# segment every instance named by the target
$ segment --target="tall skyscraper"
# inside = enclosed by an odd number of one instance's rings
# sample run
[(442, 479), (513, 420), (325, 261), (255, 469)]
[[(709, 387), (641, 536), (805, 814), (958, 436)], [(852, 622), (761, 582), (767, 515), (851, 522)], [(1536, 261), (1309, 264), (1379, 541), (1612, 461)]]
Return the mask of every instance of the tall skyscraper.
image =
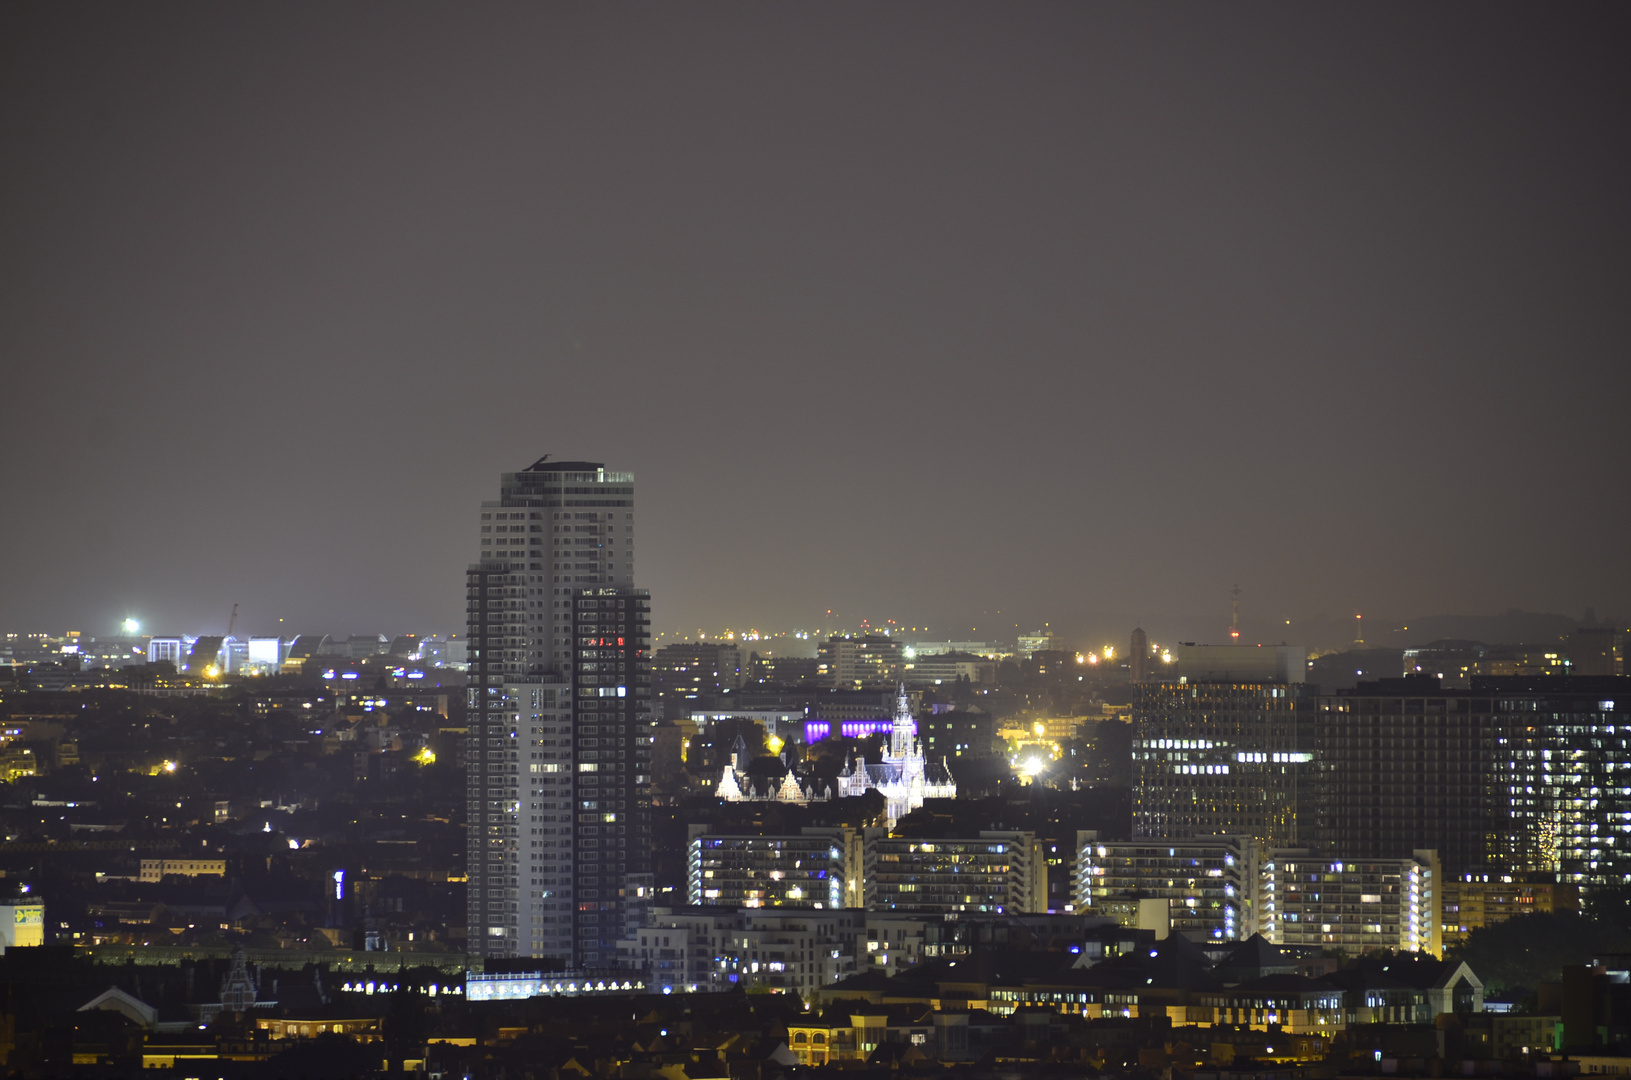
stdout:
[(634, 586), (634, 484), (632, 474), (608, 472), (599, 462), (551, 462), (546, 456), (523, 471), (502, 474), (499, 499), (482, 502), (479, 513), (479, 560), (467, 570), (468, 688), (468, 950), (482, 956), (551, 958), (574, 968), (614, 964), (617, 942), (649, 891), (651, 703), (648, 594)]

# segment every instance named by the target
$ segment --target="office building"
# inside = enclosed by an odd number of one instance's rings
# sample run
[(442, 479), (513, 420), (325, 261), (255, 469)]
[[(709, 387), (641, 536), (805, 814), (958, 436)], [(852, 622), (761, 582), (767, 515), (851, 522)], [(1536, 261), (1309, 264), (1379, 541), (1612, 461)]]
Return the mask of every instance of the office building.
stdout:
[(639, 916), (649, 894), (651, 701), (648, 596), (634, 585), (634, 482), (631, 474), (610, 472), (597, 462), (552, 462), (546, 457), (524, 470), (503, 474), (498, 498), (481, 503), (478, 522), (479, 560), (467, 570), (468, 726), (468, 949), (477, 955), (550, 958), (578, 970), (614, 964), (617, 943)]
[(761, 655), (753, 652), (749, 662), (749, 680), (765, 687), (817, 687), (823, 685), (820, 659), (813, 657)]
[(995, 643), (981, 641), (943, 641), (935, 642), (921, 641), (909, 646), (908, 658), (912, 659), (953, 653), (974, 655), (985, 659), (998, 660), (1011, 657), (1015, 654), (1006, 648)]
[(1441, 915), (1441, 873), (1436, 853), (1424, 849), (1402, 859), (1355, 859), (1315, 854), (1307, 849), (1278, 849), (1265, 853), (1260, 862), (1258, 931), (1269, 941), (1280, 945), (1336, 950), (1349, 954), (1383, 951), (1442, 954)]
[(1355, 691), (1319, 698), (1314, 746), (1321, 765), (1316, 836), (1321, 848), (1357, 858), (1403, 858), (1419, 847), (1437, 850), (1449, 877), (1551, 874), (1553, 881), (1584, 887), (1622, 883), (1631, 872), (1631, 740), (1616, 693), (1625, 683), (1615, 678), (1553, 677), (1473, 677), (1469, 689), (1445, 690), (1437, 678), (1420, 676), (1358, 684)]
[(42, 901), (28, 897), (18, 897), (0, 904), (0, 954), (13, 947), (37, 947), (44, 945), (44, 905)]
[(151, 637), (147, 644), (147, 663), (168, 662), (174, 665), (179, 672), (185, 661), (186, 652), (191, 644), (180, 638)]
[(935, 712), (919, 723), (922, 735), (924, 757), (930, 761), (948, 761), (955, 757), (987, 755), (993, 751), (994, 724), (992, 716), (976, 706)]
[(1440, 885), (1443, 944), (1448, 950), (1462, 945), (1473, 930), (1499, 925), (1511, 919), (1529, 914), (1577, 912), (1581, 909), (1578, 885), (1557, 882), (1552, 874), (1510, 875), (1466, 874), (1457, 879), (1449, 878)]
[(1564, 651), (1569, 663), (1571, 674), (1579, 676), (1613, 676), (1625, 674), (1623, 662), (1624, 636), (1613, 627), (1606, 626), (1578, 627), (1568, 637)]
[(280, 671), (286, 652), (286, 645), (280, 637), (250, 637), (247, 642), (246, 659), (246, 667), (254, 673), (267, 674), (275, 674)]
[(654, 988), (704, 992), (762, 987), (773, 992), (796, 991), (805, 995), (856, 973), (868, 917), (861, 911), (654, 907), (644, 925), (631, 931), (618, 945), (618, 961), (624, 968), (646, 971)]
[(226, 863), (224, 859), (160, 859), (140, 859), (139, 880), (145, 883), (157, 883), (167, 876), (197, 877), (202, 876), (224, 876), (226, 872)]
[(1099, 842), (1091, 833), (1079, 836), (1073, 911), (1079, 915), (1096, 915), (1114, 919), (1119, 925), (1155, 930), (1160, 937), (1172, 932), (1197, 941), (1247, 939), (1256, 929), (1259, 871), (1257, 842), (1248, 837), (1210, 836), (1167, 841), (1146, 840)]
[(858, 637), (836, 634), (818, 646), (818, 675), (824, 685), (837, 689), (858, 689), (893, 685), (901, 679), (905, 668), (904, 644), (888, 635), (869, 634)]
[(1033, 833), (1014, 831), (981, 831), (976, 837), (927, 839), (885, 836), (869, 837), (865, 848), (864, 889), (865, 905), (869, 911), (913, 913), (1014, 913), (1047, 911), (1046, 863), (1040, 842)]
[[(691, 702), (704, 695), (711, 696), (740, 689), (745, 677), (744, 658), (739, 647), (732, 643), (708, 642), (680, 642), (658, 649), (653, 658), (652, 673), (654, 694), (662, 701)], [(681, 716), (689, 705), (681, 705), (672, 709), (671, 716)]]
[(706, 826), (692, 826), (688, 854), (688, 902), (692, 906), (843, 908), (860, 905), (860, 842), (855, 830), (808, 827), (793, 835), (716, 834)]
[[(1306, 799), (1312, 778), (1308, 726), (1311, 697), (1299, 682), (1216, 682), (1194, 680), (1150, 682), (1136, 686), (1133, 713), (1133, 833), (1135, 838), (1183, 838), (1206, 835), (1244, 835), (1270, 846), (1294, 846), (1298, 836), (1299, 798)], [(1191, 661), (1190, 672), (1229, 672), (1241, 663), (1225, 656), (1218, 661)], [(1225, 646), (1223, 652), (1251, 651)], [(1294, 665), (1283, 673), (1298, 674)]]
[(969, 653), (941, 653), (908, 658), (905, 677), (908, 684), (922, 686), (949, 686), (965, 681), (972, 686), (995, 685), (998, 662)]
[(1277, 683), (1300, 684), (1307, 681), (1307, 650), (1301, 646), (1199, 645), (1181, 642), (1171, 653), (1173, 660), (1161, 673), (1162, 679), (1193, 682), (1230, 683)]
[[(897, 686), (867, 690), (797, 689), (762, 690), (752, 689), (701, 700), (691, 711), (691, 717), (700, 724), (736, 717), (799, 716), (831, 721), (864, 720), (882, 720), (886, 730), (896, 706)], [(921, 705), (921, 691), (907, 691), (914, 713)]]
[(1050, 630), (1038, 630), (1028, 634), (1018, 635), (1016, 645), (1016, 653), (1022, 659), (1031, 659), (1039, 652), (1050, 652), (1058, 650), (1057, 639)]
[(305, 666), (320, 657), (331, 657), (337, 649), (329, 635), (317, 634), (302, 634), (295, 637), (286, 650), (281, 667), (286, 671), (300, 672), (304, 670)]

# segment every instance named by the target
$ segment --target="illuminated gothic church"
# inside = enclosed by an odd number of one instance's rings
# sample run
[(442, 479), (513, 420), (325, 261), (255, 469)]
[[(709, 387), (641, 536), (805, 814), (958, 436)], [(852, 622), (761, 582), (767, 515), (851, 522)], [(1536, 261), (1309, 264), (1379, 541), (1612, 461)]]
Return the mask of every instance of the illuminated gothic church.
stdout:
[(831, 784), (811, 775), (801, 778), (790, 768), (776, 789), (762, 794), (755, 793), (745, 772), (746, 745), (739, 741), (716, 789), (716, 797), (730, 801), (762, 800), (804, 803), (859, 796), (876, 789), (886, 800), (886, 817), (891, 825), (930, 798), (954, 798), (957, 786), (944, 762), (926, 764), (904, 686), (900, 687), (888, 750), (878, 764), (850, 761)]

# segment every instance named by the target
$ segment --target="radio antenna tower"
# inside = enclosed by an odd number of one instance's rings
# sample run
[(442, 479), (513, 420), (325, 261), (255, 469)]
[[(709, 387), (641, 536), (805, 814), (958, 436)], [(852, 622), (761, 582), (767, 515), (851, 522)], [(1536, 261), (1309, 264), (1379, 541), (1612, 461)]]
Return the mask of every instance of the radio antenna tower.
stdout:
[(1231, 642), (1237, 642), (1240, 638), (1239, 609), (1239, 600), (1241, 593), (1240, 585), (1236, 584), (1231, 591), (1232, 601), (1232, 620), (1229, 635)]

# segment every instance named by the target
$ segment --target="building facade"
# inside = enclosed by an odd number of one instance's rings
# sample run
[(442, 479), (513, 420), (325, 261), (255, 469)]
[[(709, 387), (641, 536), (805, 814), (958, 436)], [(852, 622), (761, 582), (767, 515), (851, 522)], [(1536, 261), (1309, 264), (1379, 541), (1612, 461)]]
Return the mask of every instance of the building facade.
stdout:
[(692, 826), (688, 856), (688, 901), (691, 906), (844, 908), (859, 905), (859, 877), (851, 868), (859, 869), (859, 837), (856, 831), (836, 828), (805, 828), (797, 835), (714, 834), (707, 826)]
[(1258, 931), (1269, 941), (1282, 945), (1337, 950), (1349, 954), (1383, 951), (1442, 954), (1442, 874), (1436, 852), (1422, 849), (1403, 859), (1350, 859), (1314, 854), (1306, 849), (1279, 849), (1266, 853), (1260, 862)]
[[(691, 702), (705, 695), (711, 697), (722, 692), (733, 692), (740, 688), (746, 676), (745, 659), (739, 647), (732, 643), (708, 642), (680, 642), (658, 649), (654, 655), (652, 673), (654, 694), (663, 701)], [(679, 705), (670, 712), (671, 717), (681, 715), (687, 708)]]
[(920, 655), (910, 659), (906, 666), (906, 682), (918, 686), (949, 686), (965, 681), (971, 686), (987, 686), (996, 684), (997, 661), (965, 653), (945, 653), (947, 654)]
[(1402, 858), (1419, 847), (1437, 850), (1449, 877), (1551, 874), (1553, 881), (1585, 887), (1622, 883), (1631, 871), (1631, 739), (1616, 692), (1625, 684), (1614, 678), (1552, 677), (1474, 677), (1468, 689), (1445, 690), (1435, 676), (1362, 682), (1353, 692), (1320, 697), (1314, 746), (1319, 762), (1318, 818), (1314, 832), (1320, 847), (1358, 858)]
[(858, 972), (867, 916), (859, 911), (654, 907), (645, 923), (619, 943), (619, 962), (626, 968), (645, 971), (654, 989), (703, 992), (759, 987), (773, 991), (796, 991), (805, 995)]
[(1459, 879), (1449, 878), (1440, 885), (1443, 941), (1446, 949), (1462, 945), (1471, 931), (1500, 924), (1519, 916), (1540, 913), (1551, 914), (1580, 911), (1579, 887), (1575, 884), (1558, 883), (1552, 874), (1512, 875), (1464, 874)]
[(167, 876), (225, 876), (227, 862), (223, 859), (183, 859), (140, 859), (139, 880), (145, 883), (157, 883)]
[(915, 913), (1019, 913), (1047, 911), (1046, 866), (1041, 846), (1034, 833), (1013, 831), (981, 831), (977, 837), (924, 839), (886, 836), (869, 837), (865, 848), (864, 885), (865, 905), (869, 911)]
[(523, 471), (503, 474), (498, 499), (482, 502), (478, 518), (479, 558), (467, 571), (468, 727), (468, 951), (481, 956), (551, 958), (579, 970), (615, 963), (617, 944), (649, 895), (651, 701), (648, 596), (634, 585), (634, 482), (631, 474), (609, 472), (597, 462), (551, 462), (546, 457)]
[(982, 756), (992, 752), (994, 744), (994, 723), (991, 715), (975, 707), (934, 712), (921, 723), (924, 756), (930, 761), (943, 760), (964, 756)]
[(23, 898), (14, 898), (0, 905), (0, 954), (13, 947), (37, 947), (44, 945), (44, 906), (42, 901)]
[(891, 685), (899, 681), (905, 669), (905, 647), (901, 641), (887, 635), (867, 634), (858, 637), (835, 635), (818, 645), (818, 676), (825, 685), (837, 689), (861, 689), (867, 687)]
[(1246, 939), (1256, 930), (1259, 871), (1256, 842), (1248, 837), (1208, 836), (1169, 841), (1144, 840), (1103, 842), (1086, 833), (1078, 841), (1074, 906), (1076, 914), (1102, 915), (1130, 928), (1148, 920), (1148, 905), (1152, 902), (1165, 906), (1166, 923), (1170, 931), (1198, 941)]
[(1294, 846), (1299, 834), (1299, 800), (1308, 798), (1313, 757), (1307, 725), (1311, 698), (1298, 683), (1156, 682), (1137, 686), (1133, 714), (1133, 834), (1135, 838), (1185, 838), (1210, 835), (1247, 835), (1268, 846)]

